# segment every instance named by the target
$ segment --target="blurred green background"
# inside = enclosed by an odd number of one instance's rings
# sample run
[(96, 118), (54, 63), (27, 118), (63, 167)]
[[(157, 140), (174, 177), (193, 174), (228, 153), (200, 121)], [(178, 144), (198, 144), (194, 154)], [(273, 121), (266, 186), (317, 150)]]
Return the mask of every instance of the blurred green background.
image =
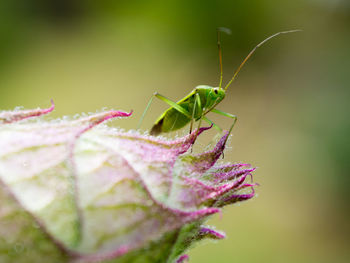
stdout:
[[(255, 179), (261, 186), (257, 188), (258, 197), (242, 205), (225, 208), (222, 216), (213, 217), (208, 223), (227, 232), (227, 239), (214, 243), (205, 241), (190, 251), (191, 262), (255, 262), (318, 262), (350, 262), (349, 190), (350, 123), (349, 118), (350, 80), (350, 2), (346, 0), (307, 0), (279, 1), (275, 0), (199, 1), (180, 0), (154, 1), (0, 0), (0, 109), (11, 109), (19, 105), (29, 108), (49, 106), (49, 99), (54, 98), (56, 108), (53, 117), (100, 110), (104, 107), (135, 111), (132, 118), (114, 121), (112, 125), (129, 129), (135, 127), (152, 93), (156, 91), (175, 100), (181, 99), (198, 84), (218, 85), (219, 73), (216, 39), (216, 26), (232, 28), (232, 35), (223, 35), (224, 82), (228, 81), (241, 61), (255, 45), (269, 35), (281, 30), (302, 29), (303, 32), (280, 36), (261, 47), (243, 69), (218, 108), (237, 115), (239, 119), (234, 129), (231, 144), (232, 149), (226, 152), (224, 160), (249, 162), (260, 168), (255, 172)], [(156, 100), (147, 115), (142, 128), (148, 130), (156, 118), (168, 106)], [(202, 137), (195, 147), (198, 151), (207, 144), (216, 133), (212, 130)], [(231, 123), (229, 119), (211, 114), (211, 119), (227, 129)], [(179, 133), (185, 134), (187, 129)]]

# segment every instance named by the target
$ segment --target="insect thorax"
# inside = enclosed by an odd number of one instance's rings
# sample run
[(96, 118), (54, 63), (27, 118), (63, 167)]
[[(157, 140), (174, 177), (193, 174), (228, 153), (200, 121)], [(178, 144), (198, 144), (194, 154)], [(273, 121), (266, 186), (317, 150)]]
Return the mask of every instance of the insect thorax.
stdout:
[(224, 99), (225, 95), (225, 90), (221, 88), (217, 87), (213, 87), (205, 85), (199, 85), (201, 86), (197, 86), (194, 90), (195, 93), (198, 93), (201, 99), (203, 109), (209, 109), (216, 105)]

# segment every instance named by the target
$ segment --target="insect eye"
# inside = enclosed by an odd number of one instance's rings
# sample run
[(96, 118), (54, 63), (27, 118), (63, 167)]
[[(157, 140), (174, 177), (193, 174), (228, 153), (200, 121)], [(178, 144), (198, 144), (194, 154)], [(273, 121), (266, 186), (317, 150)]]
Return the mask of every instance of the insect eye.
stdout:
[(214, 93), (217, 94), (218, 94), (218, 90), (216, 89), (214, 89)]

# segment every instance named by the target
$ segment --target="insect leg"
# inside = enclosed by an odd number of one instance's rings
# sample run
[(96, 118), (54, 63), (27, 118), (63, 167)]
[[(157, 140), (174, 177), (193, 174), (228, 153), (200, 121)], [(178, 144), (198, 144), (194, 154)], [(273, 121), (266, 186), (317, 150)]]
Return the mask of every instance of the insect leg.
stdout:
[[(190, 133), (192, 132), (193, 124), (194, 120), (196, 119), (195, 117), (195, 113), (197, 110), (197, 114), (201, 116), (202, 118), (201, 114), (202, 116), (202, 107), (200, 97), (198, 93), (195, 93), (195, 100), (193, 108), (191, 121), (190, 126)], [(198, 129), (200, 128), (201, 118), (199, 124)]]
[(202, 116), (203, 120), (212, 125), (213, 125), (213, 126), (219, 133), (213, 137), (213, 138), (209, 143), (208, 145), (212, 145), (216, 142), (215, 141), (219, 140), (223, 131), (221, 128), (212, 121), (205, 116)]
[(192, 118), (191, 114), (184, 108), (175, 102), (158, 93), (155, 93), (154, 96), (168, 104), (168, 105), (172, 107), (183, 114), (190, 119)]
[(230, 134), (237, 120), (237, 116), (232, 114), (221, 111), (217, 109), (212, 109), (212, 112), (215, 113), (220, 114), (220, 115), (228, 117), (233, 119), (233, 123), (230, 128), (229, 130), (229, 134)]
[(219, 131), (221, 134), (222, 130), (222, 129), (212, 121), (205, 116), (202, 116), (202, 119), (208, 123), (213, 125), (213, 127)]
[(147, 112), (155, 96), (154, 94), (153, 94), (150, 99), (140, 119), (137, 126), (137, 129), (139, 129)]
[[(212, 112), (228, 117), (233, 118), (234, 120), (233, 124), (232, 124), (228, 133), (228, 135), (230, 134), (235, 123), (237, 119), (238, 118), (234, 115), (227, 113), (221, 111), (216, 109), (212, 109)], [(207, 117), (203, 116), (203, 119), (208, 122), (212, 124), (213, 124), (214, 128), (216, 128), (219, 132), (220, 133), (216, 135), (209, 144), (211, 144), (215, 141), (221, 137), (222, 133), (223, 130), (217, 125), (215, 124), (210, 120)], [(226, 143), (227, 140), (229, 136), (227, 136), (224, 143)], [(224, 158), (224, 152), (222, 152), (222, 158)]]
[[(192, 116), (190, 124), (190, 128), (189, 133), (191, 134), (193, 126), (193, 121), (195, 117), (195, 112), (197, 104), (197, 99), (196, 99), (195, 99), (193, 108), (192, 112)], [(195, 97), (197, 98), (197, 96)]]
[(179, 105), (175, 102), (156, 92), (156, 93), (153, 94), (148, 103), (141, 117), (137, 126), (137, 129), (139, 129), (148, 110), (152, 102), (155, 97), (163, 101), (169, 105), (170, 106), (174, 108), (178, 111), (185, 115), (186, 117), (191, 118), (191, 114), (185, 109)]

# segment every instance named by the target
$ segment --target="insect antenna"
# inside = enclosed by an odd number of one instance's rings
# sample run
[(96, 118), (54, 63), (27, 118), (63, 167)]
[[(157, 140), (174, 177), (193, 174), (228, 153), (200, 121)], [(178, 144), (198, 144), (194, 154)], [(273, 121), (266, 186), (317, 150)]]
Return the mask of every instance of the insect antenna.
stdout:
[[(261, 42), (251, 50), (251, 51), (239, 66), (235, 72), (232, 78), (225, 87), (224, 90), (226, 91), (231, 84), (234, 80), (240, 71), (243, 66), (246, 62), (248, 60), (258, 47), (262, 46), (264, 43), (277, 36), (281, 34), (291, 33), (296, 32), (303, 31), (301, 30), (291, 30), (287, 31), (282, 31), (274, 34), (268, 37)], [(221, 82), (219, 83), (221, 84)], [(221, 87), (221, 85), (219, 86)]]
[(220, 79), (219, 86), (220, 90), (222, 86), (223, 74), (222, 56), (221, 41), (221, 37), (220, 33), (223, 32), (224, 32), (230, 35), (231, 34), (231, 30), (227, 28), (223, 27), (218, 27), (217, 30), (217, 43), (219, 55), (219, 59), (220, 73)]

